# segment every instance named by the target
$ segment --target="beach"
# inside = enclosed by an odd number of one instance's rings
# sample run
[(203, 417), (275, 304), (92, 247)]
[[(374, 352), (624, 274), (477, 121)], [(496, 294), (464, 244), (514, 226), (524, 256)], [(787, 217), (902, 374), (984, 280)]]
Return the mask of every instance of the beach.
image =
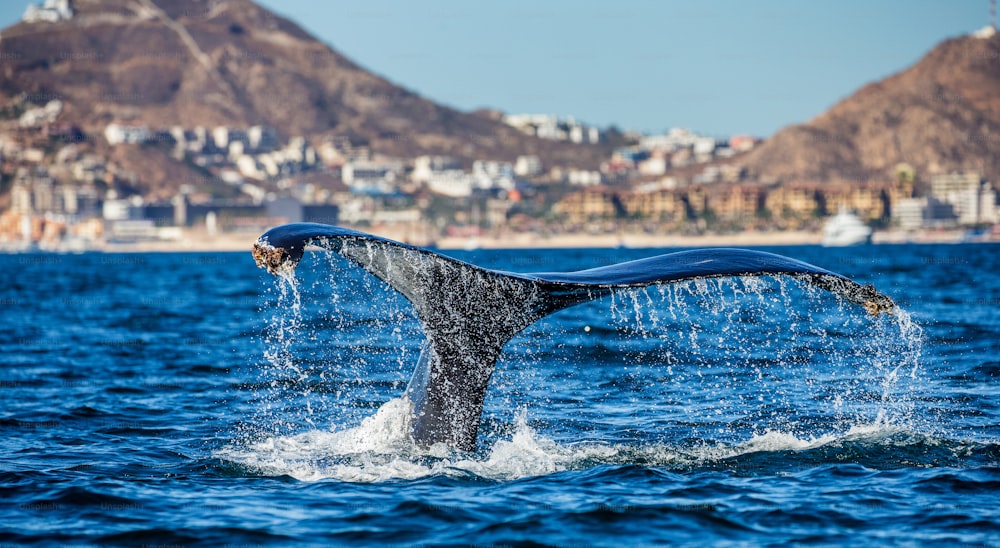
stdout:
[[(540, 235), (528, 232), (515, 232), (483, 235), (476, 237), (443, 237), (432, 241), (425, 238), (412, 239), (412, 231), (391, 229), (363, 229), (363, 231), (418, 246), (460, 250), (479, 249), (510, 249), (629, 248), (758, 247), (804, 245), (820, 245), (822, 234), (818, 231), (749, 231), (725, 234), (712, 233), (697, 235), (669, 234), (652, 234), (636, 232), (589, 234), (584, 233), (549, 235)], [(202, 229), (184, 229), (177, 239), (133, 242), (112, 242), (96, 245), (93, 250), (115, 253), (154, 252), (210, 252), (249, 251), (260, 234), (245, 232), (232, 232), (211, 234)], [(964, 231), (951, 230), (947, 231), (876, 231), (871, 239), (874, 244), (936, 243), (970, 242)], [(971, 241), (997, 241), (997, 235), (987, 235)]]

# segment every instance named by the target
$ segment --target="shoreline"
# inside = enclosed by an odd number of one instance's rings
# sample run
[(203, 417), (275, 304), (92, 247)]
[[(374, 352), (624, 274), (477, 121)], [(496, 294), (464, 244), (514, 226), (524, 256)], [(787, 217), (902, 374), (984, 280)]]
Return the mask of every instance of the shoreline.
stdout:
[(818, 245), (822, 237), (817, 233), (796, 231), (767, 233), (755, 232), (746, 232), (730, 234), (708, 234), (695, 236), (675, 234), (662, 234), (656, 235), (641, 233), (601, 234), (572, 234), (553, 236), (539, 236), (529, 233), (514, 234), (506, 237), (489, 236), (474, 238), (443, 238), (437, 241), (436, 247), (440, 249), (558, 249), (585, 248), (666, 248), (764, 246), (801, 245)]
[[(513, 249), (632, 248), (757, 247), (810, 245), (821, 245), (821, 233), (813, 231), (749, 232), (695, 235), (630, 233), (610, 234), (565, 234), (554, 236), (541, 236), (530, 233), (514, 233), (502, 236), (490, 235), (475, 237), (445, 237), (433, 242), (408, 241), (405, 231), (375, 230), (373, 234), (418, 246), (442, 250)], [(123, 243), (102, 243), (94, 246), (79, 248), (68, 247), (51, 249), (4, 250), (0, 247), (0, 252), (50, 252), (59, 253), (92, 252), (117, 253), (249, 252), (259, 235), (255, 233), (224, 233), (211, 235), (202, 230), (184, 230), (180, 239)], [(964, 231), (929, 231), (912, 233), (899, 231), (876, 231), (872, 239), (872, 245), (901, 244), (1000, 243), (1000, 235), (987, 235), (977, 239), (969, 239)]]

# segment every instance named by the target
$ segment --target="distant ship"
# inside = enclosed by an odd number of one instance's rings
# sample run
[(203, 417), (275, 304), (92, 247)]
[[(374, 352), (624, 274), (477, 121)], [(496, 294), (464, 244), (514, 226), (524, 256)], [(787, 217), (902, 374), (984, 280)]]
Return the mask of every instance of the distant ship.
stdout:
[(823, 229), (822, 245), (829, 247), (841, 247), (867, 243), (871, 242), (872, 229), (863, 223), (860, 218), (841, 207), (838, 214), (828, 219)]

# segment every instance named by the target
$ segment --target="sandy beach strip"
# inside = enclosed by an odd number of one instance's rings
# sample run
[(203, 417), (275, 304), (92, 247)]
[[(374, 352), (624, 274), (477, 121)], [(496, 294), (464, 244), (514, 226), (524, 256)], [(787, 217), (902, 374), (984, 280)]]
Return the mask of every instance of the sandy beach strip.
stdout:
[[(764, 232), (750, 231), (737, 233), (692, 235), (635, 233), (538, 235), (531, 233), (514, 233), (473, 237), (444, 237), (434, 241), (410, 241), (404, 231), (376, 230), (372, 234), (423, 247), (430, 247), (443, 250), (508, 249), (617, 248), (685, 248), (708, 247), (752, 247), (818, 245), (822, 242), (819, 231), (782, 231)], [(126, 243), (106, 243), (93, 250), (111, 253), (162, 252), (248, 252), (259, 235), (248, 233), (227, 233), (209, 234), (202, 230), (184, 230), (180, 239)], [(968, 241), (960, 231), (948, 231), (912, 233), (897, 231), (877, 231), (873, 236), (873, 244), (935, 243), (956, 243)], [(981, 241), (997, 241), (992, 238)]]

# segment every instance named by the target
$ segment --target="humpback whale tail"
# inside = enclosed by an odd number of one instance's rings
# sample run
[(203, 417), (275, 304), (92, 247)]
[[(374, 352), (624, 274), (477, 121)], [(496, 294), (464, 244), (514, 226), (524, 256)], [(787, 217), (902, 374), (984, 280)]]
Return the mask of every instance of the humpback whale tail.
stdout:
[(257, 264), (274, 274), (291, 274), (309, 243), (336, 252), (403, 294), (412, 304), (427, 339), (405, 394), (413, 405), (412, 438), (421, 445), (441, 443), (464, 450), (474, 449), (487, 386), (504, 345), (516, 334), (540, 318), (567, 307), (601, 297), (615, 290), (712, 277), (767, 275), (786, 275), (799, 278), (865, 307), (871, 314), (891, 313), (896, 305), (869, 285), (861, 285), (845, 277), (810, 264), (771, 253), (739, 249), (704, 249), (672, 253), (583, 271), (563, 273), (513, 273), (483, 268), (424, 249), (341, 227), (309, 223), (298, 223), (276, 227), (262, 235), (252, 249)]

